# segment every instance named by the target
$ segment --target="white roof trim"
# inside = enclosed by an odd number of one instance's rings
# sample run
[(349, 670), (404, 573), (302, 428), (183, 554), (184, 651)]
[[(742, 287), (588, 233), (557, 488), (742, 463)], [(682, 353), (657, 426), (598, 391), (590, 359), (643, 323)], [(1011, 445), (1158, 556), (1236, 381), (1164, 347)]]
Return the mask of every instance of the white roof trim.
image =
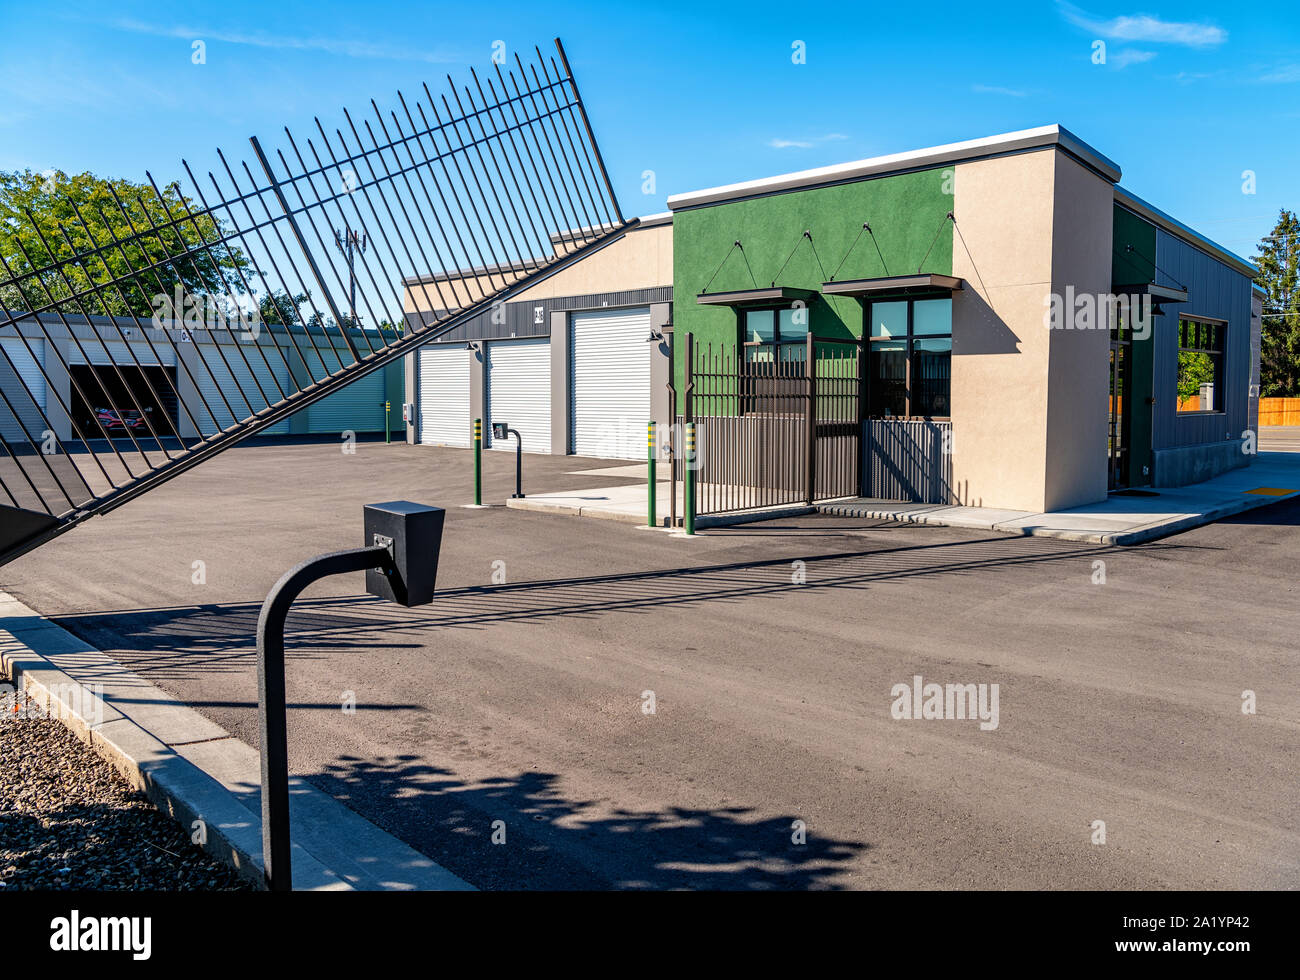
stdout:
[(1260, 272), (1254, 264), (1221, 246), (1117, 184), (1114, 189), (1115, 199), (1131, 210), (1179, 238), (1209, 253), (1242, 274), (1253, 279)]
[[(571, 228), (549, 234), (550, 242), (555, 243), (581, 238), (591, 237), (592, 233), (607, 231), (610, 226), (583, 226), (575, 229)], [(634, 219), (638, 224), (628, 229), (630, 234), (642, 229), (670, 224), (672, 220), (672, 211), (667, 211)]]
[(1057, 146), (1078, 158), (1114, 184), (1122, 177), (1118, 165), (1059, 125), (1053, 125), (840, 164), (670, 196), (666, 202), (671, 211), (758, 195), (927, 167), (1003, 153), (1048, 148)]

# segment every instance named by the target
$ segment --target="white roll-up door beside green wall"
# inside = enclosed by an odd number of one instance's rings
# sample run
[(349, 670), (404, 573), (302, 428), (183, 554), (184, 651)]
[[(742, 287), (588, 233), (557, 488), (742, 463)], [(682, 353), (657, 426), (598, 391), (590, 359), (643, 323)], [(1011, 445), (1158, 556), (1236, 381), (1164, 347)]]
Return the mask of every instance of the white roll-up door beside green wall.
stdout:
[(570, 451), (579, 455), (621, 459), (643, 459), (646, 454), (646, 427), (650, 411), (650, 312), (648, 307), (628, 310), (579, 312), (572, 314), (570, 330)]
[[(208, 369), (195, 358), (191, 366), (195, 383), (212, 414), (197, 404), (188, 407), (201, 433), (208, 435), (225, 428), (274, 403), (296, 389), (282, 354), (273, 345), (267, 344), (260, 351), (258, 345), (247, 342), (238, 344), (220, 344), (200, 343), (198, 351)], [(284, 434), (290, 430), (287, 420), (263, 430), (261, 434)]]
[(425, 444), (469, 447), (472, 443), (470, 408), (470, 376), (472, 352), (460, 344), (447, 347), (432, 346), (421, 349), (418, 355), (418, 416), (420, 424), (420, 441)]
[(44, 340), (32, 339), (27, 341), (31, 348), (30, 352), (21, 339), (13, 338), (0, 341), (5, 356), (0, 356), (0, 386), (9, 404), (0, 399), (0, 434), (6, 440), (27, 446), (26, 434), (39, 443), (46, 427), (39, 413), (46, 408), (46, 384), (41, 369), (44, 363)]
[(551, 359), (549, 338), (489, 342), (487, 346), (486, 422), (484, 436), (490, 448), (514, 451), (515, 439), (511, 437), (498, 443), (490, 437), (491, 423), (504, 421), (521, 434), (524, 452), (549, 453), (551, 446), (551, 389), (550, 385)]
[[(385, 369), (379, 368), (324, 399), (307, 407), (307, 431), (311, 433), (380, 432), (384, 431)], [(341, 364), (351, 364), (353, 359), (349, 351), (342, 349), (333, 354), (323, 351), (327, 370), (322, 370), (322, 354), (312, 351), (304, 351), (304, 358), (313, 379), (320, 380), (328, 373), (339, 371)], [(393, 407), (400, 412), (400, 406)]]

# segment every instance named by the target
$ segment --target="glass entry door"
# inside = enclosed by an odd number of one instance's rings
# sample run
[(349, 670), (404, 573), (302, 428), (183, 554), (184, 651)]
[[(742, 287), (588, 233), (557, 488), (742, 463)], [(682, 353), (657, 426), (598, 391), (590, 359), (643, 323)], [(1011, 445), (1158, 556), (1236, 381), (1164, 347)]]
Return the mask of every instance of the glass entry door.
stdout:
[(1109, 357), (1108, 441), (1108, 488), (1112, 490), (1129, 487), (1129, 473), (1128, 418), (1131, 407), (1131, 386), (1129, 382), (1131, 367), (1131, 339), (1127, 327), (1122, 318), (1117, 318), (1111, 330)]

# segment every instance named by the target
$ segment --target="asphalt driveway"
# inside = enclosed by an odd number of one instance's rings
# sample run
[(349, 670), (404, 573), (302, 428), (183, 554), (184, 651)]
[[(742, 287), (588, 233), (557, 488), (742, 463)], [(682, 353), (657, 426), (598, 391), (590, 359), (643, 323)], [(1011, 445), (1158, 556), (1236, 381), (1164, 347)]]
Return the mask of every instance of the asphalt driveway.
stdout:
[[(329, 444), (251, 446), (234, 450), (0, 570), (0, 586), (256, 745), (253, 631), (262, 598), (284, 569), (313, 553), (360, 544), (362, 503), (402, 498), (449, 507), (435, 603), (405, 611), (363, 596), (361, 575), (334, 579), (308, 592), (289, 621), (290, 767), (481, 888), (1283, 888), (1300, 886), (1299, 686), (1300, 503), (1283, 503), (1142, 547), (1106, 549), (1051, 540), (817, 516), (711, 531), (689, 540), (615, 523), (495, 508), (471, 511), (468, 452), (361, 442), (354, 457)], [(977, 720), (892, 718), (893, 687), (922, 683), (999, 685), (998, 727), (982, 731)], [(609, 462), (528, 456), (524, 489), (542, 492), (611, 483), (570, 473)], [(513, 456), (485, 453), (488, 496), (500, 502), (512, 490)], [(493, 843), (494, 822), (504, 821), (504, 843)]]

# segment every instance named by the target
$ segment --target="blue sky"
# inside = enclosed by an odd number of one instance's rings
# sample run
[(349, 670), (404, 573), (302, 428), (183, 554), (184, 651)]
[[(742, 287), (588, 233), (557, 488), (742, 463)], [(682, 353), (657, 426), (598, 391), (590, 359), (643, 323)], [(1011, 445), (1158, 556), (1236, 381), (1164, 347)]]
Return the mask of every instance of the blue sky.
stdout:
[[(38, 4), (0, 0), (0, 169), (53, 167), (140, 179), (147, 168), (162, 180), (182, 176), (180, 158), (203, 170), (216, 166), (215, 146), (243, 157), (250, 134), (276, 145), (283, 126), (305, 132), (315, 114), (329, 125), (341, 106), (390, 105), (395, 92), (488, 66), (494, 40), (525, 48), (563, 37), (625, 214), (660, 212), (671, 193), (1058, 122), (1121, 165), (1125, 187), (1247, 257), (1282, 207), (1300, 209), (1300, 6), (1293, 1), (1243, 4), (1133, 0), (934, 3), (526, 3), (192, 3)], [(206, 43), (206, 65), (191, 64), (192, 41)], [(791, 62), (795, 40), (806, 45), (806, 64)], [(1255, 195), (1241, 192), (1246, 170), (1256, 174)], [(641, 192), (645, 170), (655, 173), (655, 194)], [(1095, 41), (1106, 44), (1106, 64), (1093, 63)]]

